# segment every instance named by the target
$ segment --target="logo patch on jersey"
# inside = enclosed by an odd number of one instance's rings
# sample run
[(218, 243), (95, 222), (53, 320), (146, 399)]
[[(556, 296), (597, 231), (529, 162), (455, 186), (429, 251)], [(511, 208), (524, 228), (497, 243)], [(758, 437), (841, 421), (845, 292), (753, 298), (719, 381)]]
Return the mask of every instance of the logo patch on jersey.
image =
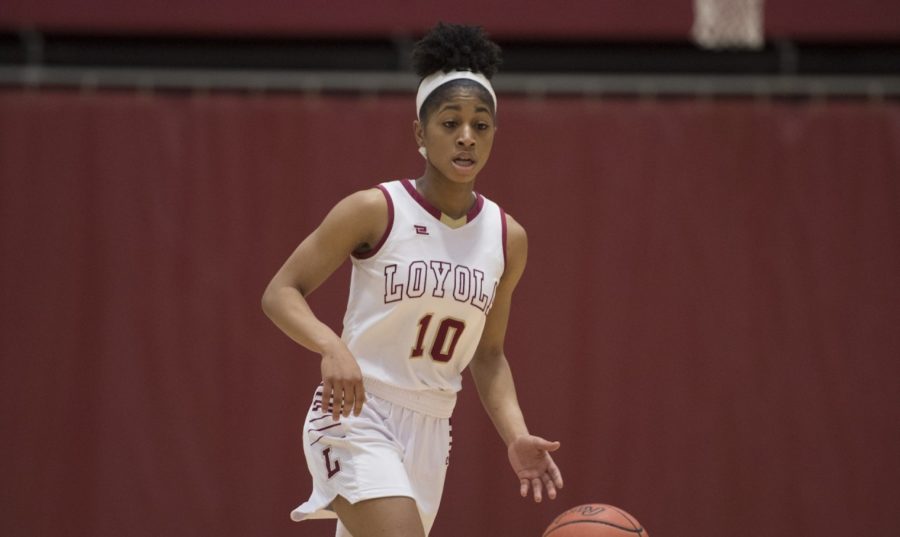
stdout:
[(429, 235), (428, 231), (426, 226), (422, 225), (414, 225), (417, 234), (422, 235)]

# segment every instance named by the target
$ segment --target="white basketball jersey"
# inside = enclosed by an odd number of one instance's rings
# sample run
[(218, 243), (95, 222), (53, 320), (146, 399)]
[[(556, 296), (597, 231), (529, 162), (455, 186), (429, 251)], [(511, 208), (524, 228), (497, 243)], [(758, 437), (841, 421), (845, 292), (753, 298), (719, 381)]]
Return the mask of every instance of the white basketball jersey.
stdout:
[(368, 252), (354, 254), (349, 299), (342, 338), (358, 361), (364, 376), (407, 390), (436, 390), (455, 393), (461, 389), (461, 373), (473, 357), (505, 266), (506, 221), (504, 211), (497, 205), (479, 194), (463, 225), (454, 228), (443, 215), (419, 194), (409, 179), (378, 184), (387, 199), (389, 219), (386, 235)]

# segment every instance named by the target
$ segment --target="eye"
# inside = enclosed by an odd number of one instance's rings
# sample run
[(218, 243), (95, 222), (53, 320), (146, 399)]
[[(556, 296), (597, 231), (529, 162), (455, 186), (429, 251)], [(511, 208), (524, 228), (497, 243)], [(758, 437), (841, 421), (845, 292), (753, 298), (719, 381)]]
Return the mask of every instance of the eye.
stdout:
[(448, 120), (443, 122), (443, 126), (449, 129), (455, 128), (457, 126), (457, 122), (453, 120)]
[(487, 130), (490, 126), (489, 124), (482, 122), (480, 122), (476, 124), (476, 128), (479, 130)]

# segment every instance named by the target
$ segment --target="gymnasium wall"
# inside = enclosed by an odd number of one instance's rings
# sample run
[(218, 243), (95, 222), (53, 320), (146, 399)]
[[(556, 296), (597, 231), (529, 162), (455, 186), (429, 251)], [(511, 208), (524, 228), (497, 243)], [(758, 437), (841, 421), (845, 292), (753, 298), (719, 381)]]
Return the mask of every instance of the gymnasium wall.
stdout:
[[(220, 0), (214, 3), (201, 0), (182, 0), (176, 3), (163, 3), (152, 0), (84, 0), (77, 2), (62, 0), (5, 0), (0, 15), (0, 29), (35, 28), (44, 31), (64, 31), (80, 33), (141, 33), (316, 36), (328, 37), (421, 35), (438, 20), (484, 25), (496, 37), (512, 39), (570, 39), (687, 40), (693, 19), (694, 0), (659, 0), (640, 2), (628, 0), (570, 0), (563, 4), (537, 0), (495, 1), (459, 0), (449, 3), (405, 0), (343, 1)], [(771, 38), (838, 41), (900, 39), (900, 3), (890, 0), (766, 0), (765, 5), (766, 34)]]
[[(557, 457), (567, 483), (558, 501), (534, 505), (520, 498), (502, 446), (480, 406), (468, 375), (454, 421), (454, 442), (448, 482), (434, 536), (537, 536), (557, 512), (583, 502), (612, 502), (638, 515), (654, 536), (886, 535), (900, 526), (897, 507), (900, 319), (900, 103), (886, 102), (535, 99), (511, 97), (503, 101), (493, 158), (478, 180), (478, 190), (499, 201), (530, 233), (530, 261), (515, 300), (506, 347), (532, 432), (563, 442)], [(300, 424), (319, 377), (318, 359), (283, 336), (260, 312), (260, 293), (287, 255), (340, 197), (385, 179), (420, 175), (423, 166), (412, 141), (412, 96), (257, 95), (0, 90), (0, 243), (2, 294), (0, 352), (0, 534), (12, 536), (330, 536), (331, 522), (291, 523), (287, 513), (310, 492), (300, 444)], [(346, 266), (310, 298), (320, 316), (338, 330), (349, 276)]]

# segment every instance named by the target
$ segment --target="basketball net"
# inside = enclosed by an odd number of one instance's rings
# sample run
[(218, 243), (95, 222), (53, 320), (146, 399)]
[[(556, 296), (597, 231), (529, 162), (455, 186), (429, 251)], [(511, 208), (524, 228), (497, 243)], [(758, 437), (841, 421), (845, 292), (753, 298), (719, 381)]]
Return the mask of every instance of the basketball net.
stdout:
[(764, 47), (763, 14), (764, 0), (694, 0), (694, 24), (691, 32), (694, 41), (704, 48), (711, 49), (737, 48), (742, 49), (758, 49)]

